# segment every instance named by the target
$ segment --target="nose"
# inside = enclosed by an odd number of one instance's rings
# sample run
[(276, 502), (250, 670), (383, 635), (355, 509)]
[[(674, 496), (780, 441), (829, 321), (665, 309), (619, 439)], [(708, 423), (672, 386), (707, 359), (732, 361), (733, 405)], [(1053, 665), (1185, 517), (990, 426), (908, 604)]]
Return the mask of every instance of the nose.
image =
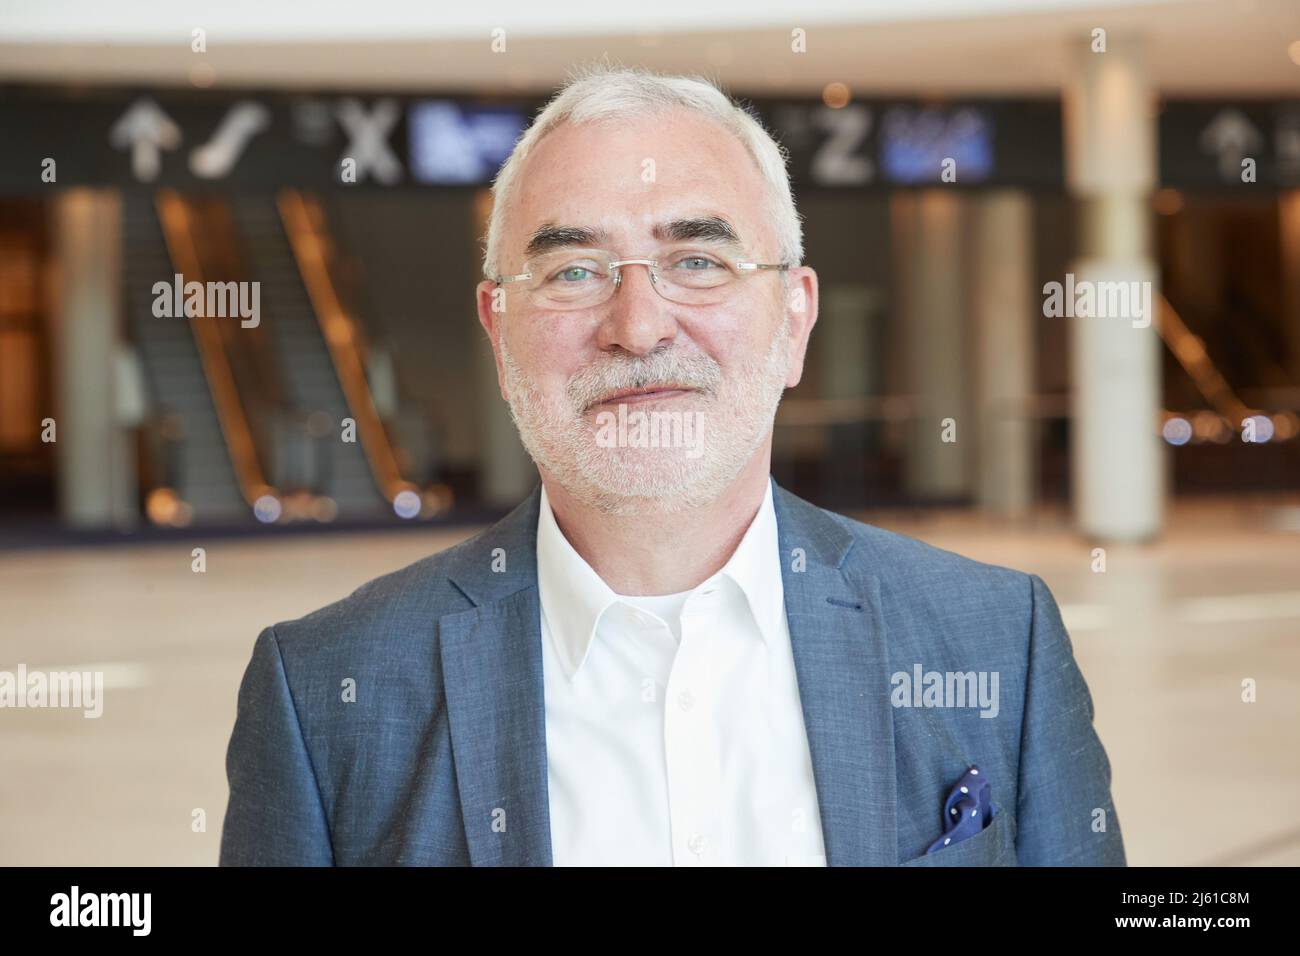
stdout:
[(649, 266), (631, 263), (620, 267), (621, 280), (604, 308), (606, 312), (598, 330), (598, 344), (604, 350), (619, 348), (636, 355), (643, 355), (674, 339), (677, 333), (677, 323), (673, 313), (673, 305), (661, 296), (654, 287)]

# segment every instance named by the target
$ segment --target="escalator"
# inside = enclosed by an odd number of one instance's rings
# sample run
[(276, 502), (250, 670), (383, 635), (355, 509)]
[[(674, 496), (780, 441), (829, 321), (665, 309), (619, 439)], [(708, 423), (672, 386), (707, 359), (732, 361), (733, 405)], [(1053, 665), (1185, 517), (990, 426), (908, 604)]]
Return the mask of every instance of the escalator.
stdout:
[[(263, 319), (276, 356), (288, 403), (308, 419), (320, 449), (315, 491), (331, 500), (340, 516), (363, 518), (392, 514), (392, 501), (408, 487), (400, 481), (395, 464), (390, 469), (382, 459), (376, 464), (376, 450), (381, 457), (388, 447), (383, 427), (373, 409), (362, 368), (340, 367), (340, 361), (356, 363), (356, 350), (346, 327), (331, 344), (323, 330), (334, 316), (319, 316), (324, 304), (314, 299), (287, 230), (274, 196), (251, 195), (234, 198), (229, 207), (242, 256), (245, 279), (260, 282)], [(344, 425), (347, 418), (356, 423), (350, 429)]]
[(123, 279), (127, 330), (137, 349), (154, 412), (153, 421), (159, 436), (158, 489), (172, 492), (186, 510), (186, 523), (221, 523), (248, 519), (251, 513), (239, 481), (201, 354), (201, 344), (186, 318), (154, 316), (154, 284), (163, 280), (170, 286), (174, 275), (182, 270), (172, 261), (153, 194), (127, 191), (123, 204)]
[[(344, 306), (335, 283), (331, 241), (318, 206), (295, 192), (230, 200), (214, 196), (182, 196), (168, 189), (154, 195), (128, 195), (124, 217), (125, 275), (130, 336), (137, 345), (153, 407), (147, 445), (152, 449), (146, 510), (157, 523), (202, 524), (260, 521), (408, 518), (435, 513), (450, 504), (450, 494), (442, 484), (421, 489), (403, 478), (401, 466), (412, 458), (395, 445), (370, 389), (365, 335)], [(176, 277), (205, 286), (207, 306), (196, 316), (162, 317), (154, 314), (156, 283)], [(209, 316), (214, 286), (256, 292), (257, 320), (218, 308)]]

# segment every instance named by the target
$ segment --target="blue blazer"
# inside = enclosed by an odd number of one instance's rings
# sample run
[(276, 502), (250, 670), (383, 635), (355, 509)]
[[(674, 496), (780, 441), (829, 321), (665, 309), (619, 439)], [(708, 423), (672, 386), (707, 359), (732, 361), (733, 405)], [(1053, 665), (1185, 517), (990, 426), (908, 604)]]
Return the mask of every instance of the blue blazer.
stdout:
[[(812, 506), (778, 486), (774, 488), (786, 608), (829, 866), (1124, 865), (1122, 837), (1110, 794), (1110, 764), (1092, 725), (1093, 705), (1053, 597), (1039, 577), (974, 561)], [(230, 793), (219, 852), (221, 865), (551, 865), (541, 640), (535, 545), (540, 486), (505, 519), (463, 543), (372, 581), (337, 603), (260, 633), (239, 690), (237, 716), (226, 759)], [(896, 674), (996, 672), (999, 710), (991, 719), (972, 706), (924, 706), (919, 688), (903, 689)], [(983, 774), (997, 812), (982, 830), (927, 854), (945, 832), (945, 801), (972, 765)]]

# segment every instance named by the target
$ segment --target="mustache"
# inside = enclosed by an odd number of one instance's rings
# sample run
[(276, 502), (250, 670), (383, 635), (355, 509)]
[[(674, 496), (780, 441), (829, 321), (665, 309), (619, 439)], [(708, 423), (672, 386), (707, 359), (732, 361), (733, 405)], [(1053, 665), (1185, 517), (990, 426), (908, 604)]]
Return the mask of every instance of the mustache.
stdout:
[(664, 348), (642, 356), (624, 354), (605, 357), (583, 368), (570, 379), (566, 391), (571, 404), (579, 413), (583, 413), (612, 393), (623, 390), (670, 387), (694, 389), (710, 397), (715, 396), (722, 379), (721, 365), (703, 353), (675, 348)]

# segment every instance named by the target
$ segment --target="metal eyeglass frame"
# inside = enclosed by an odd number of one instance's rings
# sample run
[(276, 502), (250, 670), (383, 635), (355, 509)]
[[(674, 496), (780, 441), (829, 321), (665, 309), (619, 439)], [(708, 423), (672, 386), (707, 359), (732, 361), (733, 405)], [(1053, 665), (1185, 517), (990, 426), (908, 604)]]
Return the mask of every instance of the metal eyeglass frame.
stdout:
[[(659, 287), (656, 276), (660, 260), (644, 258), (630, 258), (618, 260), (612, 260), (607, 263), (607, 268), (613, 272), (614, 281), (610, 295), (599, 304), (613, 297), (621, 286), (622, 266), (633, 264), (645, 265), (649, 272), (652, 284), (658, 294), (667, 299)], [(792, 267), (787, 263), (765, 263), (739, 261), (730, 263), (742, 275), (752, 273), (759, 270), (774, 270), (786, 272)], [(527, 280), (533, 277), (532, 271), (509, 276), (497, 276), (492, 280), (498, 285)]]

